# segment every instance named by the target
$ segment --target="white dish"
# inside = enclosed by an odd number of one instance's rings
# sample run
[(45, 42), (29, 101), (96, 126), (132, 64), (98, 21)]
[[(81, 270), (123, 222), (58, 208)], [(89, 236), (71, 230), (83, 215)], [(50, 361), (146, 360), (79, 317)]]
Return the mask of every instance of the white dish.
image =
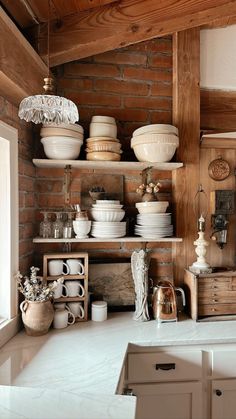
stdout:
[(145, 133), (154, 133), (162, 131), (169, 133), (173, 133), (178, 136), (178, 128), (175, 127), (175, 126), (168, 124), (152, 124), (144, 126), (143, 126), (137, 129), (133, 132), (133, 136), (138, 136)]
[(94, 115), (96, 116), (92, 116), (91, 121), (92, 122), (107, 123), (112, 124), (116, 124), (116, 121), (114, 117), (106, 116)]
[(102, 226), (109, 227), (114, 226), (114, 227), (123, 225), (124, 227), (126, 224), (126, 222), (97, 222), (95, 221), (92, 223), (94, 227), (95, 226), (104, 227)]
[(77, 159), (79, 156), (81, 148), (81, 146), (83, 142), (82, 140), (74, 139), (70, 137), (66, 137), (66, 141), (65, 142), (64, 137), (55, 137), (57, 138), (51, 137), (46, 137), (41, 139), (41, 142), (43, 145), (46, 156), (51, 159)]
[(169, 162), (173, 157), (175, 153), (177, 146), (174, 144), (168, 144), (162, 143), (151, 142), (147, 143), (143, 143), (134, 145), (130, 148), (133, 148), (136, 158), (141, 162), (153, 162), (160, 163)]
[(109, 204), (111, 205), (107, 204), (103, 205), (96, 204), (92, 204), (92, 207), (95, 209), (122, 209), (123, 205), (119, 204), (121, 205), (115, 204)]
[(96, 204), (102, 205), (111, 204), (120, 204), (120, 201), (118, 200), (111, 200), (105, 199), (107, 200), (96, 200)]
[(46, 124), (43, 124), (42, 127), (45, 128), (56, 128), (67, 129), (82, 133), (83, 135), (84, 131), (84, 130), (82, 126), (78, 124), (70, 124), (62, 123), (58, 124), (54, 123), (50, 123)]
[(119, 222), (123, 219), (125, 215), (125, 211), (121, 209), (96, 209), (92, 208), (90, 211), (91, 216), (93, 220), (97, 221), (108, 222)]
[(144, 202), (136, 203), (135, 205), (139, 212), (140, 213), (165, 213), (166, 210), (169, 204), (169, 202), (167, 201), (152, 201), (150, 202)]
[(117, 136), (117, 126), (114, 124), (99, 122), (91, 122), (89, 128), (89, 133), (90, 137), (109, 137), (116, 138)]
[(83, 133), (74, 131), (75, 130), (71, 130), (63, 128), (57, 128), (50, 127), (46, 128), (41, 128), (40, 132), (40, 136), (43, 137), (59, 136), (77, 138), (83, 141)]
[(87, 145), (90, 146), (90, 144), (94, 144), (98, 142), (99, 142), (99, 143), (104, 141), (105, 143), (106, 141), (115, 143), (120, 144), (120, 143), (119, 139), (110, 137), (103, 137), (99, 136), (101, 137), (94, 136), (96, 137), (91, 137), (86, 139)]
[(109, 235), (100, 233), (96, 233), (92, 231), (91, 234), (93, 237), (98, 238), (115, 238), (124, 237), (126, 234), (126, 232), (122, 233), (124, 234), (120, 233), (114, 234)]
[(145, 143), (165, 144), (169, 144), (176, 145), (177, 148), (179, 145), (179, 137), (174, 135), (175, 134), (144, 134), (137, 137), (132, 137), (131, 142), (131, 148), (135, 147), (133, 146), (139, 145)]

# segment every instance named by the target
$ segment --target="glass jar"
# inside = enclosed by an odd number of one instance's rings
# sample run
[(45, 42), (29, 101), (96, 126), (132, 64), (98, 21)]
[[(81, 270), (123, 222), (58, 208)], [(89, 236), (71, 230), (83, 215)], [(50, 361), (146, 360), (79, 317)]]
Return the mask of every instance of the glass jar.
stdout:
[(62, 238), (63, 236), (63, 223), (61, 219), (61, 212), (56, 212), (56, 219), (52, 224), (52, 237), (56, 239), (58, 238)]

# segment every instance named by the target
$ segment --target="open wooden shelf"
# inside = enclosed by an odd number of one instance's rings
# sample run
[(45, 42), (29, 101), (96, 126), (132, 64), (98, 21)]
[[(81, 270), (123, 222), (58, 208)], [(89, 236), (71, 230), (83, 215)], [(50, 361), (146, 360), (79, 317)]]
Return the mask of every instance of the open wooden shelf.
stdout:
[(152, 162), (144, 162), (118, 161), (120, 162), (112, 161), (107, 161), (69, 160), (40, 159), (33, 159), (33, 162), (36, 167), (45, 168), (64, 168), (67, 166), (71, 166), (71, 168), (82, 169), (99, 169), (103, 170), (109, 169), (125, 171), (126, 170), (143, 170), (149, 167), (153, 167), (154, 169), (170, 171), (183, 167), (183, 163), (175, 162), (162, 163)]
[(33, 239), (34, 244), (35, 243), (86, 243), (113, 242), (182, 242), (183, 238), (169, 237), (165, 237), (156, 239), (152, 239), (140, 237), (132, 237), (110, 238), (93, 238), (79, 239), (73, 238), (69, 239), (61, 238), (57, 239), (51, 238), (45, 238), (37, 237)]

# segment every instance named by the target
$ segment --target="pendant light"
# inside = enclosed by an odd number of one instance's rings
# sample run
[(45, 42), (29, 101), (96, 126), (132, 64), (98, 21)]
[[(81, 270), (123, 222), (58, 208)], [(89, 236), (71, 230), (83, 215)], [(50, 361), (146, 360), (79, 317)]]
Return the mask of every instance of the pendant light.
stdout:
[(58, 124), (63, 123), (74, 123), (79, 120), (79, 116), (77, 106), (70, 100), (63, 97), (53, 95), (54, 86), (53, 85), (53, 80), (50, 76), (50, 64), (49, 66), (50, 48), (49, 36), (50, 28), (50, 0), (48, 0), (48, 14), (47, 37), (47, 58), (48, 76), (44, 78), (44, 94), (26, 97), (20, 103), (18, 115), (20, 119), (23, 119), (28, 122), (32, 122), (36, 124), (54, 123)]

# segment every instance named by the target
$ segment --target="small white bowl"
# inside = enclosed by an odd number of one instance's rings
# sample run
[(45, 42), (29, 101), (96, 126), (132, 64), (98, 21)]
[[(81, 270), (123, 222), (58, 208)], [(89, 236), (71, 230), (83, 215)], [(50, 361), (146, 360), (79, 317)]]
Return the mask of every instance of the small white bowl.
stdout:
[(98, 209), (92, 208), (90, 211), (91, 216), (94, 221), (111, 222), (119, 222), (124, 218), (125, 212), (124, 210), (120, 209)]
[(91, 229), (92, 222), (87, 220), (74, 220), (73, 223), (73, 228), (77, 239), (78, 238), (88, 238), (88, 235)]
[(62, 137), (46, 137), (41, 139), (41, 142), (43, 145), (46, 156), (51, 159), (75, 159), (79, 157), (81, 146), (83, 142), (82, 140), (74, 139), (70, 137), (66, 137), (65, 136), (66, 140)]
[(136, 157), (139, 161), (144, 162), (168, 162), (171, 160), (175, 153), (177, 146), (174, 144), (169, 144), (149, 143), (140, 143), (142, 144), (133, 145), (132, 147), (134, 151)]
[(148, 214), (159, 213), (165, 213), (169, 203), (168, 201), (152, 201), (148, 202), (140, 202), (135, 204), (135, 205), (139, 212), (141, 214), (150, 213)]
[(90, 137), (107, 137), (116, 138), (117, 136), (117, 126), (113, 124), (108, 123), (92, 122), (91, 122), (89, 127)]
[(91, 122), (107, 123), (116, 125), (116, 121), (115, 118), (108, 116), (101, 116), (97, 115), (92, 117)]

